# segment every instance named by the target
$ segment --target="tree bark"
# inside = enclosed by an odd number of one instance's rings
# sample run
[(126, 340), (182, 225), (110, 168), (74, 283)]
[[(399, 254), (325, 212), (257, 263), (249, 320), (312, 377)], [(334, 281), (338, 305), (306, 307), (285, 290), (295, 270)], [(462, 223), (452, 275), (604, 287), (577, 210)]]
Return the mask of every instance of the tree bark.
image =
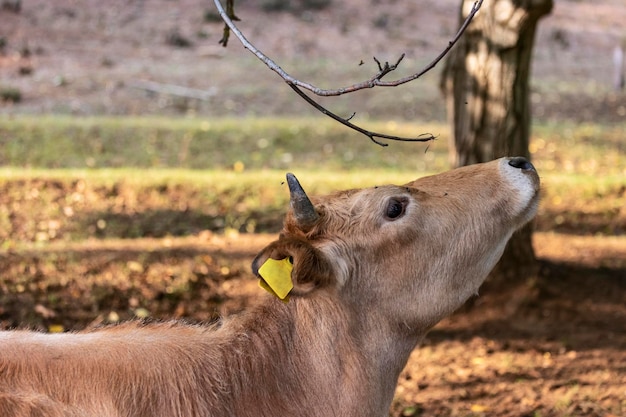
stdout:
[[(488, 161), (503, 156), (530, 156), (528, 147), (530, 132), (529, 79), (531, 58), (537, 24), (540, 18), (550, 13), (553, 5), (552, 0), (491, 0), (484, 3), (456, 47), (448, 56), (441, 80), (441, 89), (446, 98), (448, 118), (452, 129), (449, 158), (453, 167)], [(536, 262), (531, 242), (532, 228), (528, 226), (513, 236), (502, 258), (491, 277), (492, 281), (518, 281), (525, 279), (536, 272)], [(461, 23), (473, 5), (474, 0), (461, 0), (460, 19)]]

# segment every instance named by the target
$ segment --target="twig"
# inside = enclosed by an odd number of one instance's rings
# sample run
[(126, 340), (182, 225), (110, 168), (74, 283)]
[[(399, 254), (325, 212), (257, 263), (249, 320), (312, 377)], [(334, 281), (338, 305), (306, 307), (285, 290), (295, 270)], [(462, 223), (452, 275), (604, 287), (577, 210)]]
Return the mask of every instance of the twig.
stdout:
[[(395, 64), (390, 65), (387, 61), (383, 66), (374, 56), (374, 60), (377, 64), (379, 71), (369, 79), (349, 86), (336, 89), (322, 89), (293, 77), (286, 72), (277, 64), (252, 44), (247, 39), (234, 23), (231, 17), (234, 13), (232, 0), (227, 0), (229, 9), (227, 13), (222, 6), (220, 0), (214, 0), (217, 9), (226, 25), (240, 41), (242, 45), (268, 66), (271, 70), (275, 72), (297, 93), (308, 103), (326, 115), (343, 124), (367, 136), (374, 142), (382, 146), (387, 146), (374, 138), (382, 138), (397, 141), (423, 142), (433, 140), (433, 135), (421, 135), (416, 138), (405, 138), (367, 131), (355, 125), (349, 121), (354, 115), (347, 119), (337, 116), (306, 95), (301, 89), (306, 89), (319, 96), (336, 96), (378, 86), (383, 87), (395, 87), (414, 80), (420, 77), (435, 67), (458, 41), (471, 21), (482, 5), (483, 0), (476, 0), (470, 12), (453, 39), (449, 41), (448, 45), (437, 57), (422, 70), (406, 77), (393, 81), (381, 81), (384, 76), (397, 69), (405, 54), (401, 55)], [(228, 33), (225, 27), (224, 38), (219, 42), (226, 46)]]
[(173, 95), (179, 97), (195, 99), (197, 100), (206, 101), (215, 96), (218, 93), (214, 87), (209, 90), (203, 90), (170, 84), (166, 84), (145, 80), (132, 80), (128, 83), (129, 87), (148, 91), (153, 93)]
[[(226, 13), (229, 18), (233, 21), (241, 21), (234, 13), (234, 0), (227, 0), (227, 9)], [(230, 30), (229, 26), (226, 22), (223, 31), (223, 35), (219, 43), (223, 45), (223, 47), (227, 47), (228, 42), (230, 35)]]

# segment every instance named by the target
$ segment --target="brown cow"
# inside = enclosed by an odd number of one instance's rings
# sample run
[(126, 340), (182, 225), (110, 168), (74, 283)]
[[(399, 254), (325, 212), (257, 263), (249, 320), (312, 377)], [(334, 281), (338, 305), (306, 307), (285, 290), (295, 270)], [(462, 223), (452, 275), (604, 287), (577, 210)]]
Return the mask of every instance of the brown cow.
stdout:
[[(134, 322), (79, 333), (47, 334), (25, 331), (0, 332), (0, 417), (43, 416), (152, 417), (195, 416), (383, 416), (387, 415), (398, 377), (414, 347), (434, 324), (457, 308), (477, 290), (500, 256), (511, 234), (534, 216), (538, 201), (539, 179), (532, 165), (523, 158), (506, 158), (419, 179), (403, 186), (392, 185), (344, 191), (310, 201), (294, 177), (288, 173), (292, 207), (279, 238), (263, 250), (252, 264), (257, 275), (268, 259), (289, 259), (293, 264), (288, 303), (270, 295), (254, 309), (211, 326), (195, 326), (177, 322), (153, 324)], [(261, 271), (265, 283), (282, 273)], [(288, 261), (267, 264), (289, 268)]]

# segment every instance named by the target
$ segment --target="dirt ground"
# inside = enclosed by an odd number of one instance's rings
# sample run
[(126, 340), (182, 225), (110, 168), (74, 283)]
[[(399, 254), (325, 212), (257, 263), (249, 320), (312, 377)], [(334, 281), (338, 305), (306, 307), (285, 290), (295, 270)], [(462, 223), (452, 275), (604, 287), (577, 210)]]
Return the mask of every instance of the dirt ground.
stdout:
[[(493, 291), (486, 285), (480, 296), (431, 331), (422, 346), (416, 349), (401, 376), (391, 416), (626, 416), (626, 241), (625, 237), (605, 238), (537, 232), (533, 240), (540, 260), (540, 274), (527, 283)], [(7, 328), (19, 325), (53, 331), (75, 329), (133, 318), (182, 318), (193, 321), (208, 321), (239, 311), (265, 295), (250, 272), (249, 265), (254, 255), (276, 236), (271, 234), (234, 234), (227, 236), (206, 232), (194, 237), (108, 241), (88, 241), (72, 244), (52, 243), (44, 249), (9, 251), (0, 255), (0, 327)]]

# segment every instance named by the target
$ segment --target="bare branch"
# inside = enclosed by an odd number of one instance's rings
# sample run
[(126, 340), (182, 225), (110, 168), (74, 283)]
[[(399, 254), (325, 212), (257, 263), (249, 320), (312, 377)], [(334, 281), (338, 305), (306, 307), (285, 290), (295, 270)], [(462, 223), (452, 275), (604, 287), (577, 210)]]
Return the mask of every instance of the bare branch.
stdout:
[(231, 30), (246, 49), (253, 53), (273, 71), (277, 73), (301, 98), (321, 112), (342, 124), (367, 136), (375, 143), (381, 146), (389, 145), (376, 139), (382, 139), (407, 142), (426, 142), (436, 139), (432, 134), (424, 134), (411, 138), (394, 136), (370, 131), (362, 128), (350, 122), (354, 114), (347, 118), (343, 118), (333, 113), (309, 97), (302, 89), (308, 90), (319, 96), (336, 96), (376, 86), (389, 87), (394, 87), (417, 79), (436, 66), (456, 43), (482, 5), (483, 0), (476, 0), (468, 16), (455, 36), (448, 44), (444, 51), (422, 70), (409, 76), (393, 81), (382, 81), (383, 77), (396, 70), (406, 54), (401, 55), (394, 65), (384, 62), (384, 66), (375, 56), (374, 60), (378, 66), (379, 71), (369, 79), (359, 83), (337, 89), (325, 90), (308, 83), (299, 80), (286, 73), (280, 66), (249, 42), (233, 22), (236, 18), (234, 14), (233, 0), (227, 0), (227, 12), (222, 6), (220, 0), (214, 0), (217, 9), (226, 26), (224, 30), (224, 37), (220, 41), (225, 47)]
[(390, 66), (387, 62), (384, 66), (375, 58), (374, 59), (378, 65), (379, 71), (369, 79), (352, 85), (335, 89), (323, 89), (306, 82), (301, 81), (290, 75), (271, 59), (249, 42), (242, 32), (238, 29), (222, 6), (219, 0), (213, 0), (216, 6), (220, 15), (230, 29), (240, 41), (244, 47), (250, 51), (288, 83), (310, 91), (319, 96), (336, 96), (368, 88), (372, 88), (377, 86), (384, 87), (395, 87), (414, 80), (420, 77), (435, 67), (458, 41), (475, 15), (479, 10), (484, 0), (477, 0), (474, 4), (470, 12), (453, 39), (449, 42), (447, 46), (438, 56), (423, 69), (409, 76), (393, 81), (382, 81), (382, 77), (395, 70), (398, 66), (404, 57), (403, 53), (395, 64)]

